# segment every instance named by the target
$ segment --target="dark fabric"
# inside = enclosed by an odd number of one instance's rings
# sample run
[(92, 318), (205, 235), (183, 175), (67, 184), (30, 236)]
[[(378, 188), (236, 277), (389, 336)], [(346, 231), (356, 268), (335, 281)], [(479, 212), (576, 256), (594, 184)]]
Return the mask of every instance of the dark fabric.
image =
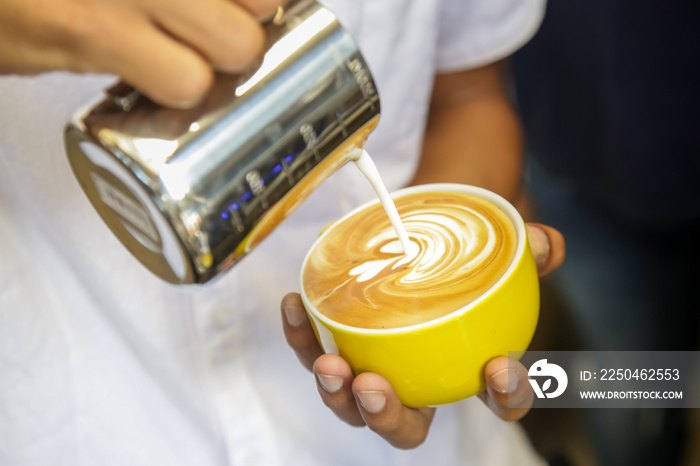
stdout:
[(616, 220), (633, 226), (664, 227), (699, 222), (700, 216), (700, 2), (692, 0), (566, 0), (549, 2), (543, 25), (533, 40), (513, 56), (513, 65), (518, 103), (525, 127), (529, 154), (558, 182), (576, 191), (585, 199), (606, 211)]

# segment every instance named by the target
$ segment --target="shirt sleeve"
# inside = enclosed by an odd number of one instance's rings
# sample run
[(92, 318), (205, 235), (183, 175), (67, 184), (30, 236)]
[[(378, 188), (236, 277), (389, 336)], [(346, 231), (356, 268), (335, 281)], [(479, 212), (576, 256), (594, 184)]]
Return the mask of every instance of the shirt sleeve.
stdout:
[(441, 4), (439, 38), (439, 46), (437, 58), (437, 68), (439, 72), (452, 72), (482, 66), (507, 57), (527, 42), (537, 31), (544, 15), (546, 0), (442, 0)]

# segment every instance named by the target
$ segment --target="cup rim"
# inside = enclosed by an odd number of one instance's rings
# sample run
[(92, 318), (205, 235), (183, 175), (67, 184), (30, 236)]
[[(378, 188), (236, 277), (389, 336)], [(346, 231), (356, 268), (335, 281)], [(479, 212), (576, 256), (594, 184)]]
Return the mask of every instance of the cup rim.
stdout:
[(471, 185), (455, 183), (432, 183), (406, 187), (390, 193), (392, 199), (415, 193), (426, 192), (455, 192), (465, 194), (474, 195), (490, 202), (506, 214), (513, 224), (516, 231), (516, 249), (511, 262), (501, 277), (487, 290), (477, 298), (456, 310), (442, 316), (423, 322), (407, 326), (381, 329), (356, 327), (338, 322), (324, 315), (309, 301), (304, 288), (303, 277), (305, 268), (309, 258), (317, 243), (334, 229), (338, 225), (361, 210), (380, 203), (379, 198), (369, 201), (352, 210), (331, 224), (314, 242), (305, 255), (300, 272), (300, 294), (307, 311), (326, 325), (343, 331), (368, 335), (381, 335), (407, 333), (436, 326), (468, 312), (492, 294), (511, 276), (514, 270), (520, 262), (525, 251), (527, 234), (524, 221), (515, 207), (503, 197), (493, 192), (483, 188)]

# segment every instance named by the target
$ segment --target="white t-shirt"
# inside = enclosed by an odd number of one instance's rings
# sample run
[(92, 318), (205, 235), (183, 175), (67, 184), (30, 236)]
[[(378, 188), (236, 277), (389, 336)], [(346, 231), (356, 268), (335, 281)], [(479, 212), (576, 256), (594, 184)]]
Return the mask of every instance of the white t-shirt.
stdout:
[[(438, 409), (427, 443), (412, 451), (395, 450), (368, 429), (349, 427), (337, 419), (320, 401), (312, 375), (303, 369), (285, 342), (281, 329), (279, 303), (285, 292), (297, 291), (300, 262), (322, 226), (374, 195), (368, 184), (351, 165), (330, 177), (292, 217), (218, 282), (195, 290), (178, 288), (160, 281), (131, 257), (96, 215), (72, 175), (62, 148), (62, 127), (68, 115), (114, 80), (110, 77), (52, 73), (33, 78), (0, 77), (0, 466), (274, 465), (326, 466), (349, 465), (469, 465), (540, 464), (517, 425), (502, 423), (475, 398)], [(390, 190), (406, 184), (416, 167), (434, 73), (482, 65), (510, 54), (534, 34), (543, 13), (543, 0), (326, 0), (356, 38), (372, 70), (380, 92), (382, 108), (381, 122), (367, 144)]]

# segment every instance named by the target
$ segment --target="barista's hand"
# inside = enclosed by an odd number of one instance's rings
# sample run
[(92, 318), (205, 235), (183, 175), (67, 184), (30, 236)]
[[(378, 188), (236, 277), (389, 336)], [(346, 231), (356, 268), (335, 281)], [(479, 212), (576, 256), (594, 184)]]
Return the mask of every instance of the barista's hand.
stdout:
[[(294, 292), (284, 296), (281, 304), (283, 324), (286, 339), (304, 366), (315, 374), (318, 391), (323, 401), (340, 419), (354, 426), (367, 426), (397, 448), (414, 448), (421, 444), (426, 438), (435, 410), (434, 408), (409, 408), (402, 405), (390, 383), (380, 375), (372, 373), (363, 373), (354, 377), (347, 362), (337, 355), (324, 354), (316, 340), (299, 295)], [(532, 405), (533, 393), (527, 378), (527, 369), (520, 364), (505, 357), (497, 357), (490, 361), (485, 368), (486, 391), (478, 395), (496, 415), (507, 421), (515, 421), (524, 416)], [(540, 274), (547, 274), (560, 266), (564, 258), (564, 240), (560, 233), (552, 228), (537, 224), (528, 224), (528, 234)], [(511, 405), (516, 404), (519, 408), (508, 408), (509, 400)]]
[(260, 20), (271, 16), (285, 0), (203, 0), (194, 2), (186, 0), (0, 0), (0, 74), (34, 74), (55, 70), (114, 74), (159, 103), (176, 107), (191, 107), (203, 97), (213, 82), (213, 70), (240, 71), (251, 65), (260, 56), (265, 39)]

